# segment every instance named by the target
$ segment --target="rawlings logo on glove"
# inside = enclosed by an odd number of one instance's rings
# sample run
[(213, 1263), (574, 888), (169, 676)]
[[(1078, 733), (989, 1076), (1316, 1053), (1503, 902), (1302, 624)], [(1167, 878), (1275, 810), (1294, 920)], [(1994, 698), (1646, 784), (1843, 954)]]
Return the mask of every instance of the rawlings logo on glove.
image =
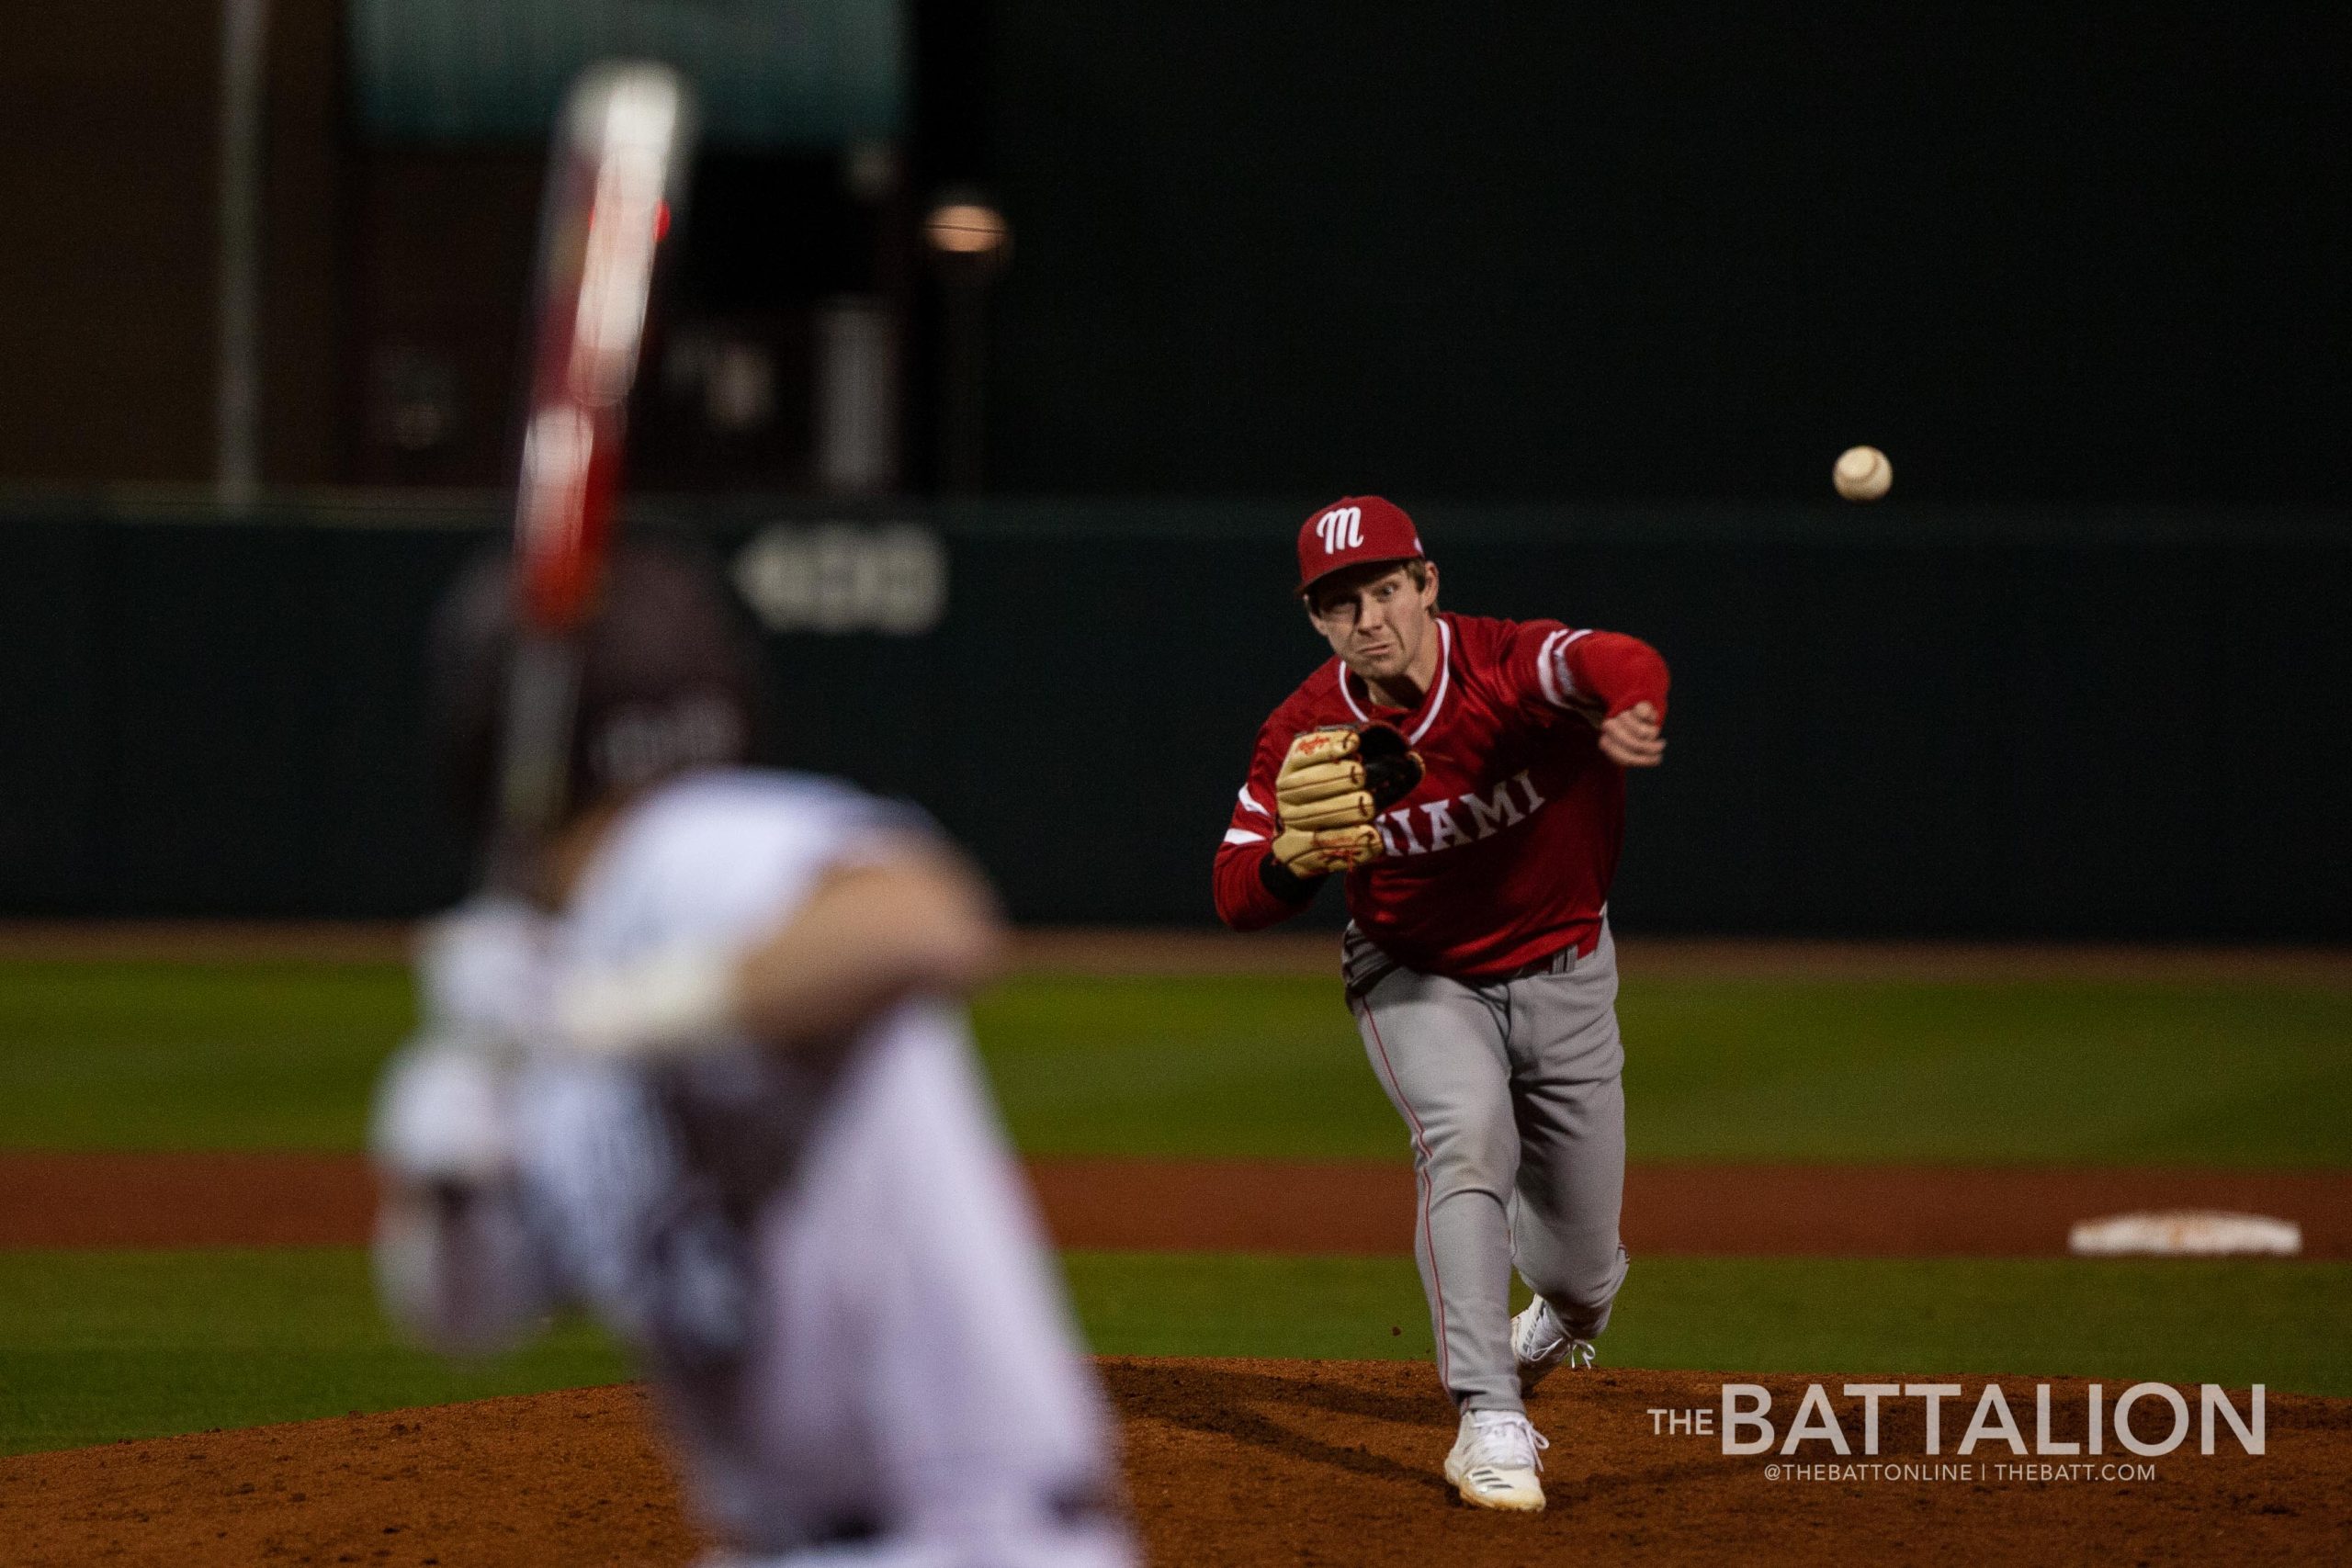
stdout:
[(1374, 723), (1361, 727), (1328, 726), (1303, 733), (1295, 739), (1278, 774), (1274, 786), (1280, 828), (1272, 843), (1272, 857), (1295, 875), (1307, 878), (1356, 868), (1377, 857), (1384, 848), (1373, 818), (1411, 793), (1423, 777), (1423, 762), (1399, 732), (1388, 725)]

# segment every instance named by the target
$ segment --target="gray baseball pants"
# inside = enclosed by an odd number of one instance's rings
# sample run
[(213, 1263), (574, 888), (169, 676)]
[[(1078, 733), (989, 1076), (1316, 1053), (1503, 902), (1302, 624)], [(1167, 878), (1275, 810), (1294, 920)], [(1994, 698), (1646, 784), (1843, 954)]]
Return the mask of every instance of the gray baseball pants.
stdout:
[(1544, 972), (1480, 984), (1397, 967), (1351, 926), (1343, 950), (1351, 1000), (1372, 1066), (1410, 1132), (1417, 1179), (1416, 1256), (1434, 1327), (1440, 1380), (1461, 1408), (1518, 1411), (1524, 1408), (1510, 1340), (1509, 1291), (1513, 1266), (1573, 1335), (1588, 1338), (1604, 1328), (1629, 1263), (1618, 1235), (1625, 1159), (1621, 1041), (1613, 1006), (1618, 986), (1612, 942), (1605, 924), (1592, 954), (1566, 951)]

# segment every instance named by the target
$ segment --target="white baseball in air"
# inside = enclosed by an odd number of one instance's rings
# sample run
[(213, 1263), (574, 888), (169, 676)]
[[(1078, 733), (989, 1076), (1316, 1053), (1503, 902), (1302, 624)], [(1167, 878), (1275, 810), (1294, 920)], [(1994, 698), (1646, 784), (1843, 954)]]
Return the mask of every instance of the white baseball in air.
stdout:
[(1856, 446), (1839, 455), (1833, 470), (1833, 481), (1838, 495), (1851, 502), (1871, 502), (1886, 494), (1892, 485), (1892, 466), (1884, 454), (1872, 446)]

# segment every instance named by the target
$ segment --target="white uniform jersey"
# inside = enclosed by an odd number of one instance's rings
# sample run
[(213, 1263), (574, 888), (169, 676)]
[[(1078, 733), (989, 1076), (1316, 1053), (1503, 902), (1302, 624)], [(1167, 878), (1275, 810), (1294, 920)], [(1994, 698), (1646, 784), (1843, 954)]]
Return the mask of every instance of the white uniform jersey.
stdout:
[[(1115, 1468), (1107, 1408), (1078, 1344), (1036, 1219), (996, 1123), (959, 1010), (922, 1000), (900, 1006), (819, 1067), (741, 1042), (666, 1069), (602, 1065), (548, 1050), (531, 1054), (513, 1092), (517, 1216), (545, 1292), (590, 1304), (645, 1357), (681, 1448), (688, 1493), (720, 1535), (763, 1562), (816, 1551), (811, 1561), (970, 1565), (1130, 1563), (1133, 1548), (1114, 1516)], [(533, 965), (467, 949), (461, 922), (428, 960), (427, 997), (481, 1016), (493, 998), (454, 993), (517, 983), (540, 988), (682, 946), (741, 947), (782, 927), (826, 874), (930, 829), (921, 817), (831, 781), (742, 770), (695, 775), (669, 784), (628, 810), (542, 942), (536, 980), (492, 982)]]

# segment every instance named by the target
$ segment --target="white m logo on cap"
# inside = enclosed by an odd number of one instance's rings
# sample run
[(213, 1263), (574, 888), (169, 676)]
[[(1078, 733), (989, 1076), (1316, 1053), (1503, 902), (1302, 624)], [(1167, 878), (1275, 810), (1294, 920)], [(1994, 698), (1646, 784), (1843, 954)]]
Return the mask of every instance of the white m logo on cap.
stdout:
[(1331, 509), (1317, 519), (1315, 528), (1327, 554), (1345, 548), (1359, 547), (1362, 543), (1362, 511), (1357, 505)]

